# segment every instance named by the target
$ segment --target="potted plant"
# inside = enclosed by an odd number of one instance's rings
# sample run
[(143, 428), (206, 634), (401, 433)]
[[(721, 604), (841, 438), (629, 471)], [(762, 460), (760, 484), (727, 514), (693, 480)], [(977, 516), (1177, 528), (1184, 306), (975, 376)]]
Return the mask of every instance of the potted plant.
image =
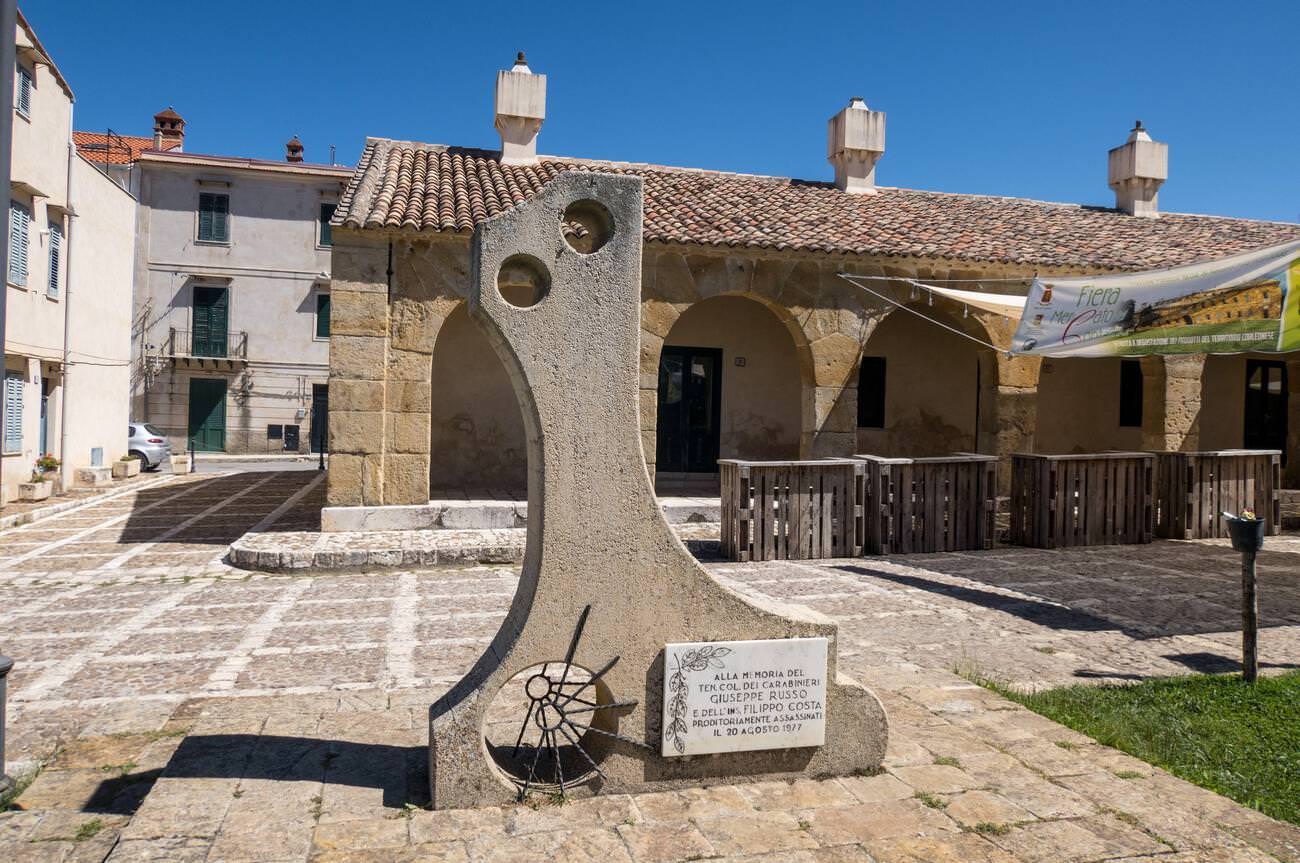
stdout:
[(1232, 546), (1235, 551), (1257, 553), (1262, 547), (1264, 542), (1266, 522), (1250, 509), (1245, 509), (1238, 515), (1233, 515), (1224, 511), (1223, 516), (1227, 523)]
[(133, 454), (127, 454), (122, 456), (118, 461), (114, 463), (112, 470), (114, 479), (122, 479), (132, 477), (138, 475), (141, 470), (141, 463), (139, 457)]
[(44, 474), (38, 470), (33, 472), (30, 482), (19, 483), (19, 501), (40, 501), (49, 498), (53, 491), (53, 481), (45, 478)]
[(41, 481), (48, 482), (54, 485), (58, 484), (60, 480), (59, 471), (61, 465), (61, 461), (51, 453), (45, 453), (37, 458), (35, 462), (35, 474), (39, 474)]

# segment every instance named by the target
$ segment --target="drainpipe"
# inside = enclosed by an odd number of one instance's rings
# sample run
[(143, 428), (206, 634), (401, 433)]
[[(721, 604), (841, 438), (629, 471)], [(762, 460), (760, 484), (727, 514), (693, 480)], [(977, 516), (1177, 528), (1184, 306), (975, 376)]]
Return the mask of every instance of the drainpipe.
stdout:
[(64, 265), (66, 276), (64, 280), (62, 294), (64, 325), (62, 352), (62, 385), (60, 390), (59, 431), (60, 484), (63, 490), (70, 488), (70, 468), (67, 457), (67, 415), (68, 393), (71, 375), (70, 354), (70, 311), (72, 288), (72, 266), (74, 243), (74, 225), (76, 218), (73, 193), (73, 160), (76, 156), (76, 147), (72, 137), (74, 104), (69, 107), (69, 138), (67, 144), (67, 164), (65, 192), (65, 203), (68, 214), (65, 241)]

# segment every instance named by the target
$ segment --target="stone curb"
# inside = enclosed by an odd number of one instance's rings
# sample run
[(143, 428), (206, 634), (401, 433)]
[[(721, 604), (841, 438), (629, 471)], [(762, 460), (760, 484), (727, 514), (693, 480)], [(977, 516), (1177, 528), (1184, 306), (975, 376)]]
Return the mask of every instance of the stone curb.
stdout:
[(94, 495), (66, 501), (26, 512), (0, 517), (0, 530), (5, 530), (42, 520), (49, 517), (100, 502), (109, 497), (150, 488), (171, 478), (174, 474), (167, 473), (133, 485), (127, 488), (106, 488), (100, 493)]
[[(522, 565), (528, 531), (522, 528), (473, 531), (426, 530), (318, 533), (314, 532), (248, 532), (229, 546), (225, 562), (236, 568), (261, 572), (296, 573), (328, 571), (339, 572), (395, 568), (414, 569), (483, 565)], [(718, 529), (714, 524), (692, 524), (693, 529)], [(695, 538), (682, 537), (691, 546), (696, 542)]]
[(225, 562), (236, 568), (266, 572), (336, 571), (341, 572), (386, 568), (428, 568), (485, 564), (522, 565), (524, 554), (524, 543), (499, 545), (475, 544), (441, 548), (405, 548), (397, 547), (351, 548), (346, 550), (314, 549), (287, 551), (263, 550), (237, 540), (230, 548)]

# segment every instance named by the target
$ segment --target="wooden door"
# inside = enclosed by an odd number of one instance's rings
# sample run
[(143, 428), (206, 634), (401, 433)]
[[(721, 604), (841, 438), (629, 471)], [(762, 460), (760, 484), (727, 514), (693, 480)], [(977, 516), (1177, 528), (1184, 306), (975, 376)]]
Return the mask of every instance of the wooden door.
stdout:
[(222, 379), (191, 378), (189, 384), (188, 436), (197, 451), (225, 451), (226, 411), (226, 381)]

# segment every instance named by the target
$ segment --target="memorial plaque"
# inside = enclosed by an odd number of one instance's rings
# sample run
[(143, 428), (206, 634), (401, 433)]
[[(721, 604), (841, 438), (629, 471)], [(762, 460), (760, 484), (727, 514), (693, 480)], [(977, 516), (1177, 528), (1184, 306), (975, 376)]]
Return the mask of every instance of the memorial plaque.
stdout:
[(828, 642), (826, 638), (781, 639), (667, 644), (665, 648), (665, 678), (662, 754), (666, 757), (727, 752), (821, 746), (825, 742)]

